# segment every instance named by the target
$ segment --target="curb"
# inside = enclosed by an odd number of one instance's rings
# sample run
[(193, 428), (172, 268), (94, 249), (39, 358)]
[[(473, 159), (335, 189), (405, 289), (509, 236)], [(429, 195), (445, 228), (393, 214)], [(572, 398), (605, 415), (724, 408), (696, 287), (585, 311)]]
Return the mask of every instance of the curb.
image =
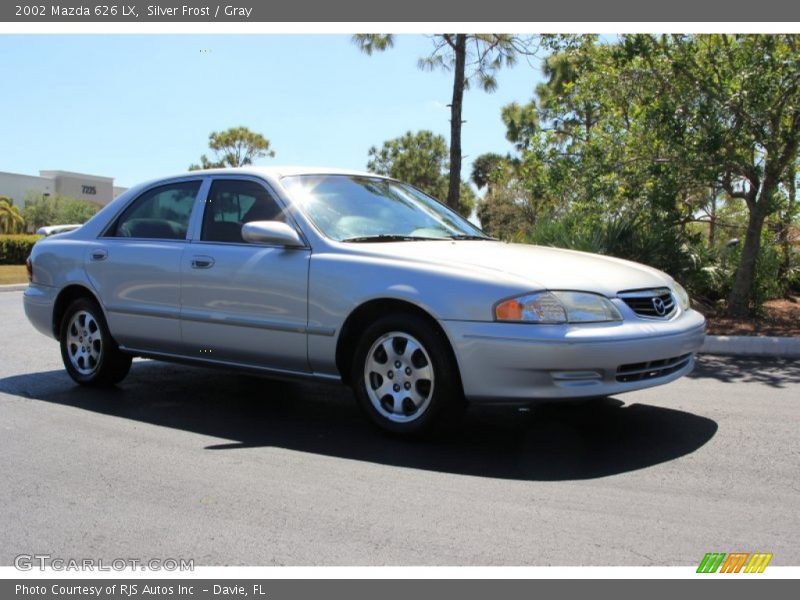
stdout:
[(766, 356), (788, 358), (800, 357), (800, 337), (750, 336), (722, 336), (706, 335), (704, 344), (698, 352), (708, 354), (742, 356)]
[(28, 287), (28, 283), (21, 284), (12, 284), (0, 285), (0, 292), (4, 292), (23, 291)]

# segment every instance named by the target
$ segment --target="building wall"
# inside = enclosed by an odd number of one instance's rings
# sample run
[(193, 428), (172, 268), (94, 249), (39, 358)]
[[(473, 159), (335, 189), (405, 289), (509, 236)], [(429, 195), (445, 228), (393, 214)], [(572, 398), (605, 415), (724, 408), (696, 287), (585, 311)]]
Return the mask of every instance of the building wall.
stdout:
[(113, 178), (62, 171), (40, 171), (41, 176), (51, 178), (55, 183), (56, 195), (64, 196), (92, 202), (102, 205), (108, 204), (113, 198)]
[(0, 171), (0, 196), (5, 196), (10, 198), (14, 204), (20, 207), (24, 207), (24, 200), (26, 193), (31, 192), (42, 196), (46, 194), (51, 195), (56, 195), (56, 182), (52, 179), (47, 177), (33, 176), (4, 172)]
[(34, 176), (0, 171), (0, 196), (6, 196), (12, 199), (15, 205), (23, 207), (25, 196), (30, 193), (40, 196), (64, 196), (92, 202), (103, 206), (128, 188), (114, 187), (114, 178), (57, 170), (41, 170), (39, 176)]

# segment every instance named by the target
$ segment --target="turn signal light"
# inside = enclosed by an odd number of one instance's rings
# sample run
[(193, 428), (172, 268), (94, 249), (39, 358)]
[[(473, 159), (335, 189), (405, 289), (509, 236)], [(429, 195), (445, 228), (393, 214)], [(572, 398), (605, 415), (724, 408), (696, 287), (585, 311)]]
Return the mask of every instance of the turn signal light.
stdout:
[(510, 299), (497, 305), (495, 309), (495, 315), (498, 320), (505, 320), (518, 321), (522, 320), (522, 305), (515, 299)]

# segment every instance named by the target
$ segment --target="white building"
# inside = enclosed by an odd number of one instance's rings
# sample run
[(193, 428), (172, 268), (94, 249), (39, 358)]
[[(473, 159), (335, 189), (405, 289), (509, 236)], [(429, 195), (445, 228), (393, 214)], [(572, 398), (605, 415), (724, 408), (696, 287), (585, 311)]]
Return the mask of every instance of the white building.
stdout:
[(113, 186), (114, 178), (57, 170), (41, 170), (38, 176), (34, 176), (0, 171), (0, 196), (7, 196), (17, 205), (22, 207), (26, 196), (48, 197), (57, 196), (62, 196), (89, 201), (103, 206), (128, 188)]

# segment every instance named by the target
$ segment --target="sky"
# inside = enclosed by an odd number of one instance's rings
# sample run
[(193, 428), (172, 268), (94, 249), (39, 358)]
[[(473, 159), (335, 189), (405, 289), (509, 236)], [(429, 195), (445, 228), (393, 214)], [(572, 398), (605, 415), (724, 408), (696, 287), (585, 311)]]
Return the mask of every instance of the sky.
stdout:
[[(452, 73), (419, 71), (416, 60), (430, 52), (432, 41), (421, 35), (399, 35), (392, 50), (370, 56), (362, 54), (347, 35), (180, 35), (27, 35), (0, 35), (0, 170), (33, 175), (46, 168), (115, 177), (115, 185), (126, 187), (161, 176), (182, 172), (208, 150), (208, 133), (242, 125), (268, 137), (277, 155), (261, 159), (255, 164), (289, 164), (365, 169), (369, 148), (411, 130), (429, 129), (449, 139), (449, 108), (452, 91)], [(500, 114), (501, 107), (513, 101), (528, 102), (541, 75), (539, 61), (522, 61), (498, 75), (499, 89), (490, 95), (475, 87), (465, 93), (462, 141), (464, 158), (463, 178), (469, 177), (471, 160), (483, 152), (510, 152)]]

